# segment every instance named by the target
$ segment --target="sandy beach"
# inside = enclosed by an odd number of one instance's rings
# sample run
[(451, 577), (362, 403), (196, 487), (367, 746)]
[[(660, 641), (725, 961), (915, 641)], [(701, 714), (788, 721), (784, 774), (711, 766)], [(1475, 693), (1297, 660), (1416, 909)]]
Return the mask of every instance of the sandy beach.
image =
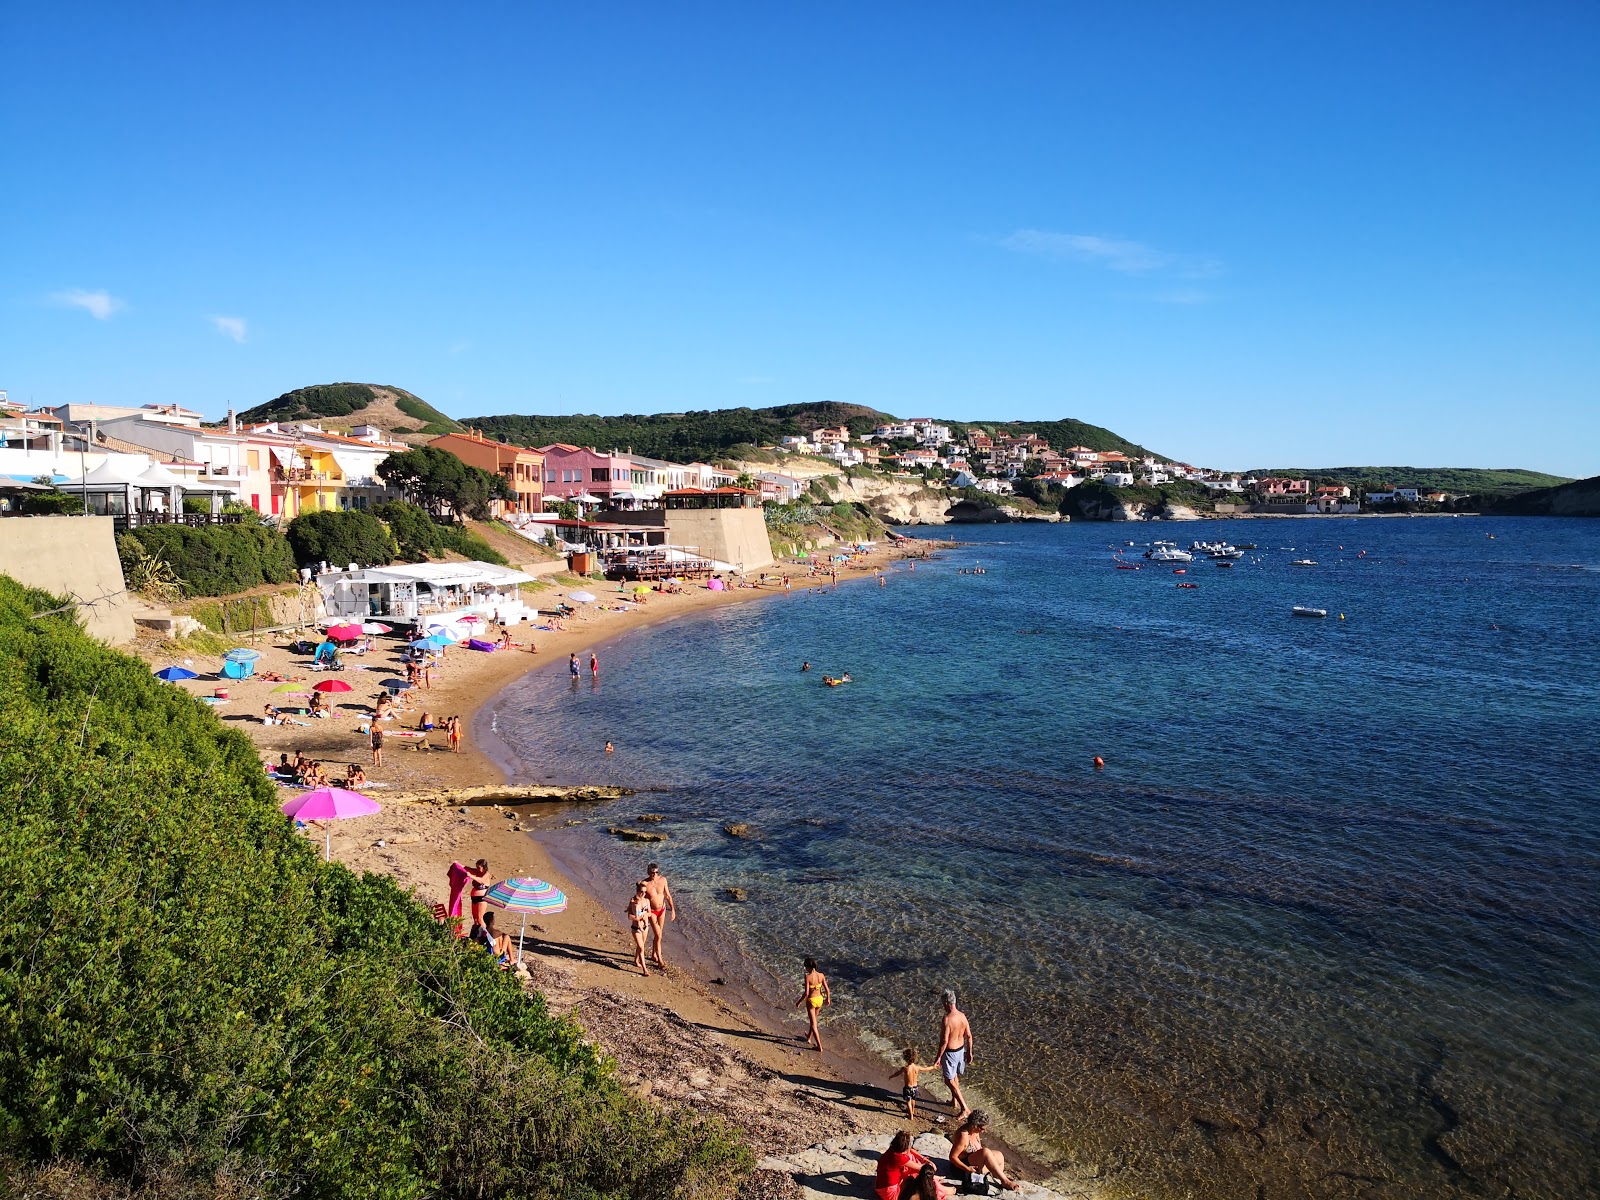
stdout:
[[(176, 659), (202, 677), (178, 684), (200, 697), (228, 691), (217, 715), (252, 738), (267, 763), (301, 752), (319, 761), (336, 783), (351, 762), (369, 772), (363, 789), (385, 806), (379, 815), (333, 825), (331, 854), (353, 870), (387, 873), (429, 906), (446, 899), (449, 863), (487, 858), (494, 878), (534, 875), (560, 886), (570, 899), (567, 911), (527, 927), (526, 977), (559, 1011), (573, 1012), (639, 1092), (722, 1115), (745, 1131), (758, 1155), (790, 1155), (822, 1142), (897, 1130), (909, 1124), (887, 1070), (845, 1033), (835, 1032), (824, 1057), (804, 1046), (803, 1025), (788, 1028), (743, 1001), (738, 979), (701, 978), (682, 937), (668, 924), (668, 972), (637, 973), (622, 911), (627, 897), (594, 895), (556, 862), (534, 834), (578, 818), (584, 797), (613, 799), (616, 789), (524, 789), (503, 805), (505, 774), (477, 735), (474, 714), (503, 688), (530, 670), (566, 671), (569, 654), (577, 654), (586, 673), (590, 650), (598, 652), (604, 673), (606, 642), (666, 621), (753, 599), (784, 603), (783, 574), (795, 589), (835, 586), (829, 577), (808, 578), (803, 564), (769, 567), (767, 586), (712, 592), (700, 585), (676, 594), (651, 593), (643, 605), (624, 604), (615, 584), (587, 585), (600, 601), (584, 605), (556, 631), (513, 626), (516, 649), (487, 654), (450, 646), (429, 687), (415, 689), (387, 730), (382, 766), (373, 766), (363, 725), (399, 659), (399, 640), (382, 636), (371, 655), (349, 657), (343, 673), (323, 676), (306, 670), (307, 656), (261, 641), (255, 679), (219, 681), (219, 659), (195, 656)], [(281, 726), (262, 723), (264, 704), (306, 702), (264, 675), (283, 676), (308, 688), (319, 679), (340, 678), (353, 690), (333, 695), (335, 716)], [(840, 569), (837, 586), (858, 585), (909, 556), (926, 557), (932, 543), (882, 545)], [(424, 710), (437, 721), (459, 714), (468, 730), (460, 754), (449, 753), (442, 731), (418, 739), (394, 736), (414, 729)], [(949, 1106), (924, 1100), (914, 1132), (936, 1130)], [(137, 648), (157, 668), (173, 662), (170, 644), (151, 641)], [(758, 1173), (763, 1196), (795, 1194), (789, 1181)], [(537, 594), (540, 607), (552, 608), (568, 589), (557, 586)], [(924, 1097), (944, 1100), (943, 1087), (931, 1080)], [(505, 931), (516, 933), (518, 919), (506, 916)], [(307, 829), (307, 837), (322, 842), (325, 830)]]

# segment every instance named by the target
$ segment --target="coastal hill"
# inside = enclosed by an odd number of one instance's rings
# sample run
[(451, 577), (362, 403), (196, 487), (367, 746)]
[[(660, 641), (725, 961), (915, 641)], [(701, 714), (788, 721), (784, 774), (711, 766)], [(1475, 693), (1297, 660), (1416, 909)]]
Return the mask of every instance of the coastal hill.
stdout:
[(332, 431), (340, 431), (362, 423), (378, 426), (413, 444), (421, 444), (444, 433), (461, 430), (463, 426), (406, 390), (390, 386), (358, 383), (335, 383), (295, 389), (240, 414), (240, 420), (248, 422), (320, 420)]
[[(828, 402), (753, 409), (741, 408), (647, 415), (490, 415), (468, 418), (468, 423), (496, 437), (533, 446), (557, 441), (606, 448), (627, 449), (649, 456), (688, 461), (721, 459), (737, 448), (767, 445), (782, 437), (807, 434), (820, 427), (847, 425), (853, 434), (866, 436), (878, 425), (897, 419), (889, 414), (861, 405)], [(973, 426), (1020, 435), (1036, 432), (1060, 450), (1074, 445), (1141, 456), (1149, 451), (1107, 429), (1075, 420), (996, 422), (965, 422), (941, 420), (959, 437)]]
[(1485, 506), (1484, 511), (1496, 515), (1600, 516), (1600, 476), (1500, 497)]
[[(630, 449), (638, 454), (678, 461), (711, 460), (730, 457), (729, 451), (773, 443), (780, 437), (807, 434), (820, 427), (848, 426), (853, 434), (864, 437), (877, 426), (898, 418), (867, 406), (834, 402), (652, 414), (606, 416), (590, 414), (553, 415), (489, 414), (456, 421), (402, 388), (362, 383), (335, 383), (298, 388), (241, 413), (239, 419), (252, 422), (276, 420), (320, 420), (333, 430), (367, 422), (381, 427), (414, 444), (470, 425), (497, 439), (532, 446), (561, 442), (607, 449)], [(1040, 421), (967, 422), (941, 419), (958, 438), (974, 427), (1021, 436), (1038, 433), (1059, 450), (1076, 445), (1140, 456), (1150, 452), (1106, 428), (1071, 419)]]
[(1568, 478), (1528, 470), (1451, 467), (1373, 466), (1347, 466), (1314, 468), (1295, 467), (1251, 470), (1249, 475), (1336, 480), (1358, 490), (1379, 490), (1381, 486), (1407, 487), (1458, 494), (1500, 493), (1556, 486), (1570, 482)]

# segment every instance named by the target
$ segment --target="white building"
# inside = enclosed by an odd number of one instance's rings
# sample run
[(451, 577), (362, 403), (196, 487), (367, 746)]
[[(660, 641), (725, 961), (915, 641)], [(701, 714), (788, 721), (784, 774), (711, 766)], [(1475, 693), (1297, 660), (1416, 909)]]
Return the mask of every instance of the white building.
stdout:
[(1102, 482), (1111, 487), (1127, 487), (1133, 485), (1134, 477), (1131, 472), (1125, 470), (1107, 471), (1103, 476)]
[(899, 439), (914, 439), (917, 435), (914, 426), (908, 422), (893, 422), (880, 425), (874, 429), (872, 437), (877, 440), (889, 441)]

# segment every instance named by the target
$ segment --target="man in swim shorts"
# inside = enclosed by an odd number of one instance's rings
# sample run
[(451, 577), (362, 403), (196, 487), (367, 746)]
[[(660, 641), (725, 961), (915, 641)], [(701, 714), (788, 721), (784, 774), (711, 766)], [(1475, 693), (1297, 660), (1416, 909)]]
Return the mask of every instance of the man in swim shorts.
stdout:
[(951, 1094), (952, 1107), (958, 1123), (970, 1112), (960, 1088), (959, 1078), (974, 1061), (972, 1034), (967, 1016), (957, 1007), (955, 993), (950, 989), (940, 993), (944, 1012), (938, 1056), (938, 1062), (943, 1079)]
[(646, 878), (643, 882), (650, 906), (650, 924), (654, 939), (652, 960), (664, 970), (667, 966), (662, 953), (665, 919), (670, 909), (671, 920), (676, 921), (675, 905), (667, 879), (660, 872), (659, 865), (653, 862), (648, 865)]

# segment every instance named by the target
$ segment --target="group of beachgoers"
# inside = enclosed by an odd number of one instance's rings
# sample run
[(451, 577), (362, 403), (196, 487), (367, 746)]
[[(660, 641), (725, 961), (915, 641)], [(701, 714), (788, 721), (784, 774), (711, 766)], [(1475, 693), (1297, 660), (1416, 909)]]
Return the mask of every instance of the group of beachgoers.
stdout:
[[(949, 1163), (963, 1194), (988, 1194), (991, 1180), (1003, 1190), (1015, 1189), (1016, 1182), (1007, 1171), (1004, 1153), (982, 1143), (989, 1122), (985, 1112), (969, 1108), (961, 1089), (961, 1079), (975, 1059), (972, 1027), (951, 989), (940, 993), (942, 1015), (936, 1065), (949, 1094), (955, 1125), (950, 1135)], [(944, 1200), (950, 1193), (939, 1178), (936, 1165), (913, 1148), (910, 1131), (900, 1131), (879, 1161), (876, 1188), (879, 1200)], [(805, 1041), (821, 1055), (822, 1047), (818, 1017), (821, 1009), (832, 1004), (831, 987), (814, 957), (804, 959), (803, 989), (796, 1006), (806, 1009), (809, 1026)], [(922, 1075), (936, 1068), (919, 1063), (915, 1046), (902, 1050), (902, 1064), (891, 1075), (899, 1081), (907, 1118), (916, 1121)]]
[(343, 777), (331, 776), (324, 767), (323, 763), (297, 752), (291, 761), (289, 753), (281, 753), (278, 763), (268, 765), (268, 772), (279, 781), (309, 788), (335, 786), (349, 790), (353, 790), (367, 782), (366, 772), (358, 763), (348, 763)]

